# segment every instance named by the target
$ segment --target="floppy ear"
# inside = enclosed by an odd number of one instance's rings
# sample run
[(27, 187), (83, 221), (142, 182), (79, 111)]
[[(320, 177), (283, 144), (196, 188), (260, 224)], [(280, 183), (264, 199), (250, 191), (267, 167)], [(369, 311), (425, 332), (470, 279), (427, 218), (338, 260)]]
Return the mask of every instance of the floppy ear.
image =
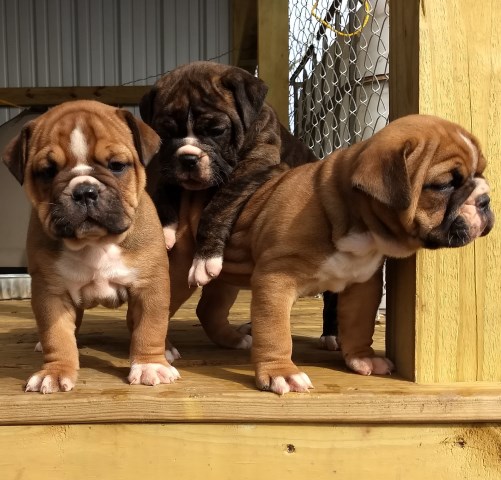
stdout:
[(156, 86), (152, 88), (149, 92), (145, 93), (141, 99), (139, 104), (140, 114), (143, 121), (150, 125), (152, 121), (154, 110), (154, 103), (157, 92)]
[(264, 103), (268, 88), (262, 80), (252, 75), (246, 71), (235, 67), (227, 71), (221, 78), (221, 83), (232, 92), (235, 100), (236, 107), (245, 129), (249, 128), (257, 117)]
[(32, 129), (32, 122), (28, 122), (22, 129), (20, 133), (9, 142), (4, 151), (2, 157), (3, 160), (11, 172), (21, 185), (24, 183), (24, 176), (27, 159), (28, 145)]
[(358, 158), (358, 164), (355, 169), (352, 179), (352, 183), (353, 187), (358, 189), (369, 195), (385, 205), (398, 210), (404, 210), (410, 207), (411, 203), (411, 185), (406, 163), (406, 159), (412, 150), (411, 142), (407, 141), (404, 145), (397, 149), (388, 148), (387, 150), (379, 148), (373, 143), (369, 143), (366, 149), (362, 151)]
[(117, 114), (122, 117), (127, 124), (132, 133), (133, 137), (134, 145), (138, 154), (141, 163), (146, 166), (152, 158), (158, 151), (160, 147), (160, 138), (153, 129), (141, 120), (136, 118), (133, 114), (126, 110), (122, 109), (117, 109)]

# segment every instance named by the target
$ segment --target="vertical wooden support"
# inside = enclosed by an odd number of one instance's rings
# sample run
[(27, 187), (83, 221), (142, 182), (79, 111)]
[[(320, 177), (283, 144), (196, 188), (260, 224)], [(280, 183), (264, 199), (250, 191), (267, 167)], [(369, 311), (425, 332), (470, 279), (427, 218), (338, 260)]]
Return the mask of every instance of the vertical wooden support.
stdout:
[[(423, 251), (413, 258), (390, 262), (388, 270), (388, 353), (396, 362), (399, 373), (409, 379), (422, 383), (440, 383), (470, 381), (501, 381), (501, 326), (500, 315), (501, 229), (496, 225), (490, 235), (467, 247), (453, 250)], [(458, 0), (390, 0), (390, 103), (392, 119), (410, 113), (421, 113), (438, 115), (459, 123), (478, 137), (488, 162), (486, 174), (492, 189), (493, 210), (501, 213), (501, 76), (501, 11), (496, 1)]]
[(246, 70), (253, 74), (255, 73), (257, 64), (257, 0), (231, 0), (232, 24), (232, 43), (231, 64), (237, 66)]
[(265, 81), (269, 88), (267, 102), (273, 106), (276, 111), (281, 122), (286, 126), (288, 125), (288, 57), (289, 53), (288, 40), (288, 0), (258, 0), (258, 76)]

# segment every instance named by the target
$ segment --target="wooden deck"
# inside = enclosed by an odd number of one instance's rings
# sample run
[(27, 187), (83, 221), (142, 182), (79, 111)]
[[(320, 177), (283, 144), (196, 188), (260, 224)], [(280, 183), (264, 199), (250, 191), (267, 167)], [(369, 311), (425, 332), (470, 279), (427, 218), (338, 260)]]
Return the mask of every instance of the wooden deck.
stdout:
[[(207, 339), (194, 314), (195, 299), (186, 304), (170, 324), (171, 338), (184, 357), (175, 363), (183, 378), (175, 384), (152, 387), (128, 385), (126, 381), (128, 370), (128, 339), (123, 310), (96, 309), (86, 312), (79, 337), (81, 368), (77, 389), (69, 393), (46, 395), (23, 392), (24, 381), (41, 365), (41, 354), (33, 351), (37, 338), (29, 301), (0, 301), (0, 425), (15, 425), (138, 422), (158, 423), (169, 422), (279, 423), (304, 422), (322, 424), (364, 422), (424, 423), (431, 422), (497, 421), (501, 420), (501, 387), (480, 383), (431, 386), (421, 386), (399, 379), (397, 375), (389, 377), (363, 377), (346, 371), (339, 353), (318, 349), (318, 338), (321, 332), (321, 299), (299, 299), (293, 311), (294, 361), (307, 372), (316, 388), (308, 394), (288, 394), (282, 397), (255, 389), (249, 351), (236, 351), (218, 348)], [(236, 325), (248, 320), (249, 293), (242, 291), (230, 315)], [(384, 321), (376, 326), (375, 345), (381, 349), (384, 343)]]

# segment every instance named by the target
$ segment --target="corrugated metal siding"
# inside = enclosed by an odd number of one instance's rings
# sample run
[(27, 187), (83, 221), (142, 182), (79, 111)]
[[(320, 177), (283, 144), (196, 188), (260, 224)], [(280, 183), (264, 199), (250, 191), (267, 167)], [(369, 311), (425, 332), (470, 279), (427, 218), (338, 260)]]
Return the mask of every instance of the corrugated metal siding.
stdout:
[[(0, 0), (0, 87), (89, 86), (133, 84), (138, 85), (152, 84), (158, 76), (183, 63), (204, 59), (213, 59), (223, 63), (229, 63), (230, 38), (229, 0)], [(0, 108), (0, 125), (18, 110)]]

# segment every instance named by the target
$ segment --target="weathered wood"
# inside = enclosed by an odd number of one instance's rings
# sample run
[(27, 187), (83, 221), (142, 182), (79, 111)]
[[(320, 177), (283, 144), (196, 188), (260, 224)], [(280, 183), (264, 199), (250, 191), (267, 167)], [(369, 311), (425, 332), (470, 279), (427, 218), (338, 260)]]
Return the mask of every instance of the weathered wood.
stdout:
[(18, 107), (41, 106), (49, 106), (56, 105), (65, 101), (84, 99), (95, 100), (114, 105), (137, 105), (144, 94), (151, 89), (151, 86), (95, 86), (93, 87), (62, 87), (0, 88), (0, 106), (14, 106)]
[[(488, 236), (461, 250), (422, 251), (413, 259), (391, 263), (388, 276), (389, 349), (402, 375), (408, 379), (424, 383), (473, 381), (477, 380), (497, 382), (501, 380), (500, 347), (501, 325), (499, 321), (499, 279), (501, 238), (497, 228)], [(499, 211), (501, 164), (496, 161), (501, 155), (499, 128), (501, 116), (501, 60), (499, 53), (501, 34), (496, 26), (501, 19), (498, 5), (491, 1), (458, 0), (454, 5), (446, 1), (395, 0), (391, 2), (390, 20), (391, 24), (390, 67), (391, 86), (390, 101), (392, 118), (411, 113), (422, 113), (439, 115), (461, 124), (479, 138), (489, 163), (487, 174), (491, 184), (493, 209)]]
[(289, 101), (288, 78), (289, 71), (288, 58), (289, 51), (288, 44), (288, 0), (258, 0), (258, 76), (264, 80), (269, 87), (267, 101), (274, 107), (280, 120), (285, 126), (289, 126), (288, 117), (288, 105)]
[(494, 425), (473, 425), (429, 426), (425, 429), (415, 426), (360, 425), (342, 426), (294, 425), (228, 425), (206, 424), (136, 425), (91, 425), (4, 427), (0, 428), (0, 477), (4, 480), (52, 479), (57, 480), (118, 479), (123, 480), (173, 478), (184, 480), (205, 479), (234, 479), (245, 480), (286, 478), (291, 480), (309, 478), (321, 480), (335, 478), (346, 479), (367, 478), (373, 480), (421, 480), (426, 477), (435, 480), (465, 479), (472, 480), (498, 480), (501, 474), (499, 451), (501, 447), (501, 427)]

